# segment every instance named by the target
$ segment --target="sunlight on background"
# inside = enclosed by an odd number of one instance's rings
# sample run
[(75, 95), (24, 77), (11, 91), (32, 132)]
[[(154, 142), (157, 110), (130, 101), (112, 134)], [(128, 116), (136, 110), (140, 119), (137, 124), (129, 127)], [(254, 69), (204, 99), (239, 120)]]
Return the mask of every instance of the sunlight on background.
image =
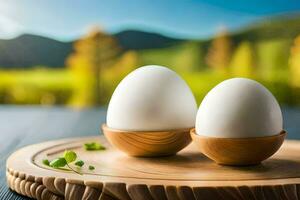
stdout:
[(18, 7), (17, 5), (9, 4), (8, 1), (0, 0), (0, 38), (11, 38), (16, 36), (21, 33), (22, 29), (22, 25), (15, 20), (14, 17), (16, 13), (17, 11), (18, 13)]
[(12, 35), (16, 35), (21, 29), (21, 26), (9, 18), (6, 17), (2, 15), (1, 17), (0, 15), (0, 36), (3, 37), (7, 37)]

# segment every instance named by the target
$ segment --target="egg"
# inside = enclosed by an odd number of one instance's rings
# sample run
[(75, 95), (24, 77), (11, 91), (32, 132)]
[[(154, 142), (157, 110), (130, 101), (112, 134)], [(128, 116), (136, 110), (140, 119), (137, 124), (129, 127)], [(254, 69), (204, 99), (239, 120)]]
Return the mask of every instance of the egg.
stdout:
[(189, 87), (182, 78), (178, 76), (175, 72), (163, 66), (150, 65), (136, 69), (124, 78), (117, 87), (114, 92), (109, 103), (107, 114), (107, 126), (114, 129), (132, 131), (150, 131), (171, 130), (187, 128), (191, 128), (195, 126), (195, 122), (197, 111), (197, 105), (194, 97)]
[(196, 119), (196, 134), (210, 137), (225, 138), (245, 138), (270, 136), (279, 134), (283, 129), (283, 120), (280, 106), (272, 94), (262, 85), (256, 81), (244, 78), (232, 78), (234, 79), (229, 79), (222, 82), (212, 89), (204, 98), (199, 108)]

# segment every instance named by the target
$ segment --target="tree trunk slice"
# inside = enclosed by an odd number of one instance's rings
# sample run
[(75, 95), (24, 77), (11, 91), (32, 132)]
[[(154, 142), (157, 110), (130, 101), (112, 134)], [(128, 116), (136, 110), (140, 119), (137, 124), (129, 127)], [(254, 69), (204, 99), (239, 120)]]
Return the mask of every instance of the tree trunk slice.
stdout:
[[(196, 199), (300, 199), (300, 142), (286, 140), (282, 147), (274, 156), (257, 166), (237, 167), (224, 166), (218, 165), (201, 154), (196, 146), (192, 144), (174, 156), (154, 158), (137, 158), (128, 156), (110, 146), (103, 136), (99, 136), (46, 142), (25, 147), (12, 154), (7, 161), (7, 170), (6, 174), (8, 186), (14, 191), (22, 195), (36, 199), (50, 200), (71, 199), (98, 199), (102, 200), (115, 199), (128, 200), (145, 199), (149, 200), (162, 199), (185, 199), (189, 200)], [(52, 169), (42, 164), (43, 158), (51, 160), (63, 154), (65, 149), (75, 150), (79, 158), (86, 162), (82, 170), (83, 175), (61, 170)], [(103, 151), (87, 151), (83, 150), (83, 144), (92, 141), (99, 141), (108, 148)], [(88, 169), (89, 164), (95, 166), (95, 170), (92, 171)]]

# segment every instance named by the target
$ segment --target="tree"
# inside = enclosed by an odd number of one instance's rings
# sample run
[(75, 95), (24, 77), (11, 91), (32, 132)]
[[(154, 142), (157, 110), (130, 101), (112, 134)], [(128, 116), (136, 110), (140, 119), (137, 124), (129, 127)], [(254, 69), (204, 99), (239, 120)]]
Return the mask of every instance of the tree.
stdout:
[(296, 87), (300, 87), (300, 34), (294, 41), (294, 43), (291, 49), (289, 61), (291, 77), (290, 75), (290, 78), (292, 86)]
[(103, 99), (107, 104), (109, 100), (115, 89), (122, 79), (131, 72), (138, 67), (139, 63), (138, 55), (135, 51), (131, 50), (130, 50), (123, 53), (112, 66), (103, 70), (103, 81), (106, 91), (105, 89), (106, 94), (104, 96), (106, 97)]
[(290, 40), (284, 39), (278, 39), (274, 38), (276, 39), (265, 40), (259, 41), (255, 43), (256, 56), (258, 57), (256, 59), (257, 71), (258, 72), (260, 77), (266, 81), (271, 81), (278, 80), (287, 81), (286, 78), (287, 72), (289, 72), (289, 60), (290, 54), (291, 44)]
[(100, 105), (103, 101), (104, 88), (101, 80), (102, 78), (102, 70), (109, 67), (113, 64), (120, 53), (120, 49), (115, 38), (100, 31), (100, 29), (93, 29), (88, 35), (77, 41), (74, 45), (74, 52), (67, 59), (67, 64), (73, 73), (74, 77), (76, 81), (75, 86), (76, 89), (72, 104), (78, 106), (87, 106)]
[(250, 77), (254, 75), (255, 68), (253, 67), (255, 66), (254, 61), (254, 55), (253, 48), (250, 42), (246, 41), (244, 41), (239, 44), (234, 53), (230, 64), (231, 73), (235, 76), (237, 76)]
[(186, 42), (181, 45), (180, 46), (180, 51), (175, 55), (174, 59), (169, 59), (172, 63), (172, 65), (177, 72), (192, 72), (199, 71), (204, 68), (205, 64), (203, 61), (203, 54), (202, 47), (200, 43), (195, 41), (188, 41), (190, 42)]
[(216, 70), (221, 72), (225, 72), (227, 71), (231, 56), (231, 52), (232, 46), (231, 41), (226, 31), (222, 30), (224, 31), (219, 32), (215, 38), (214, 38), (208, 51), (208, 53), (206, 57), (206, 62), (208, 66)]

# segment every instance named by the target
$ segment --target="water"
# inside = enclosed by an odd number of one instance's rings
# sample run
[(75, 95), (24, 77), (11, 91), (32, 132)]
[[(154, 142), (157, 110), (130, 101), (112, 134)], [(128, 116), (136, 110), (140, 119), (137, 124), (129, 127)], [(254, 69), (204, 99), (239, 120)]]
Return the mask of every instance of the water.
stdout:
[(300, 131), (300, 108), (298, 107), (283, 107), (282, 109), (284, 121), (284, 128), (288, 133), (287, 138), (290, 139), (300, 139), (300, 134), (299, 129)]
[[(105, 123), (106, 113), (106, 107), (81, 110), (73, 110), (69, 108), (61, 107), (50, 107), (28, 106), (0, 106), (0, 140), (5, 141), (0, 147), (0, 153), (8, 149), (11, 150), (21, 146), (44, 141), (70, 137), (77, 137), (95, 135), (101, 133), (100, 128), (101, 124)], [(300, 139), (300, 108), (286, 107), (282, 108), (284, 119), (284, 129), (288, 131), (287, 139)]]

